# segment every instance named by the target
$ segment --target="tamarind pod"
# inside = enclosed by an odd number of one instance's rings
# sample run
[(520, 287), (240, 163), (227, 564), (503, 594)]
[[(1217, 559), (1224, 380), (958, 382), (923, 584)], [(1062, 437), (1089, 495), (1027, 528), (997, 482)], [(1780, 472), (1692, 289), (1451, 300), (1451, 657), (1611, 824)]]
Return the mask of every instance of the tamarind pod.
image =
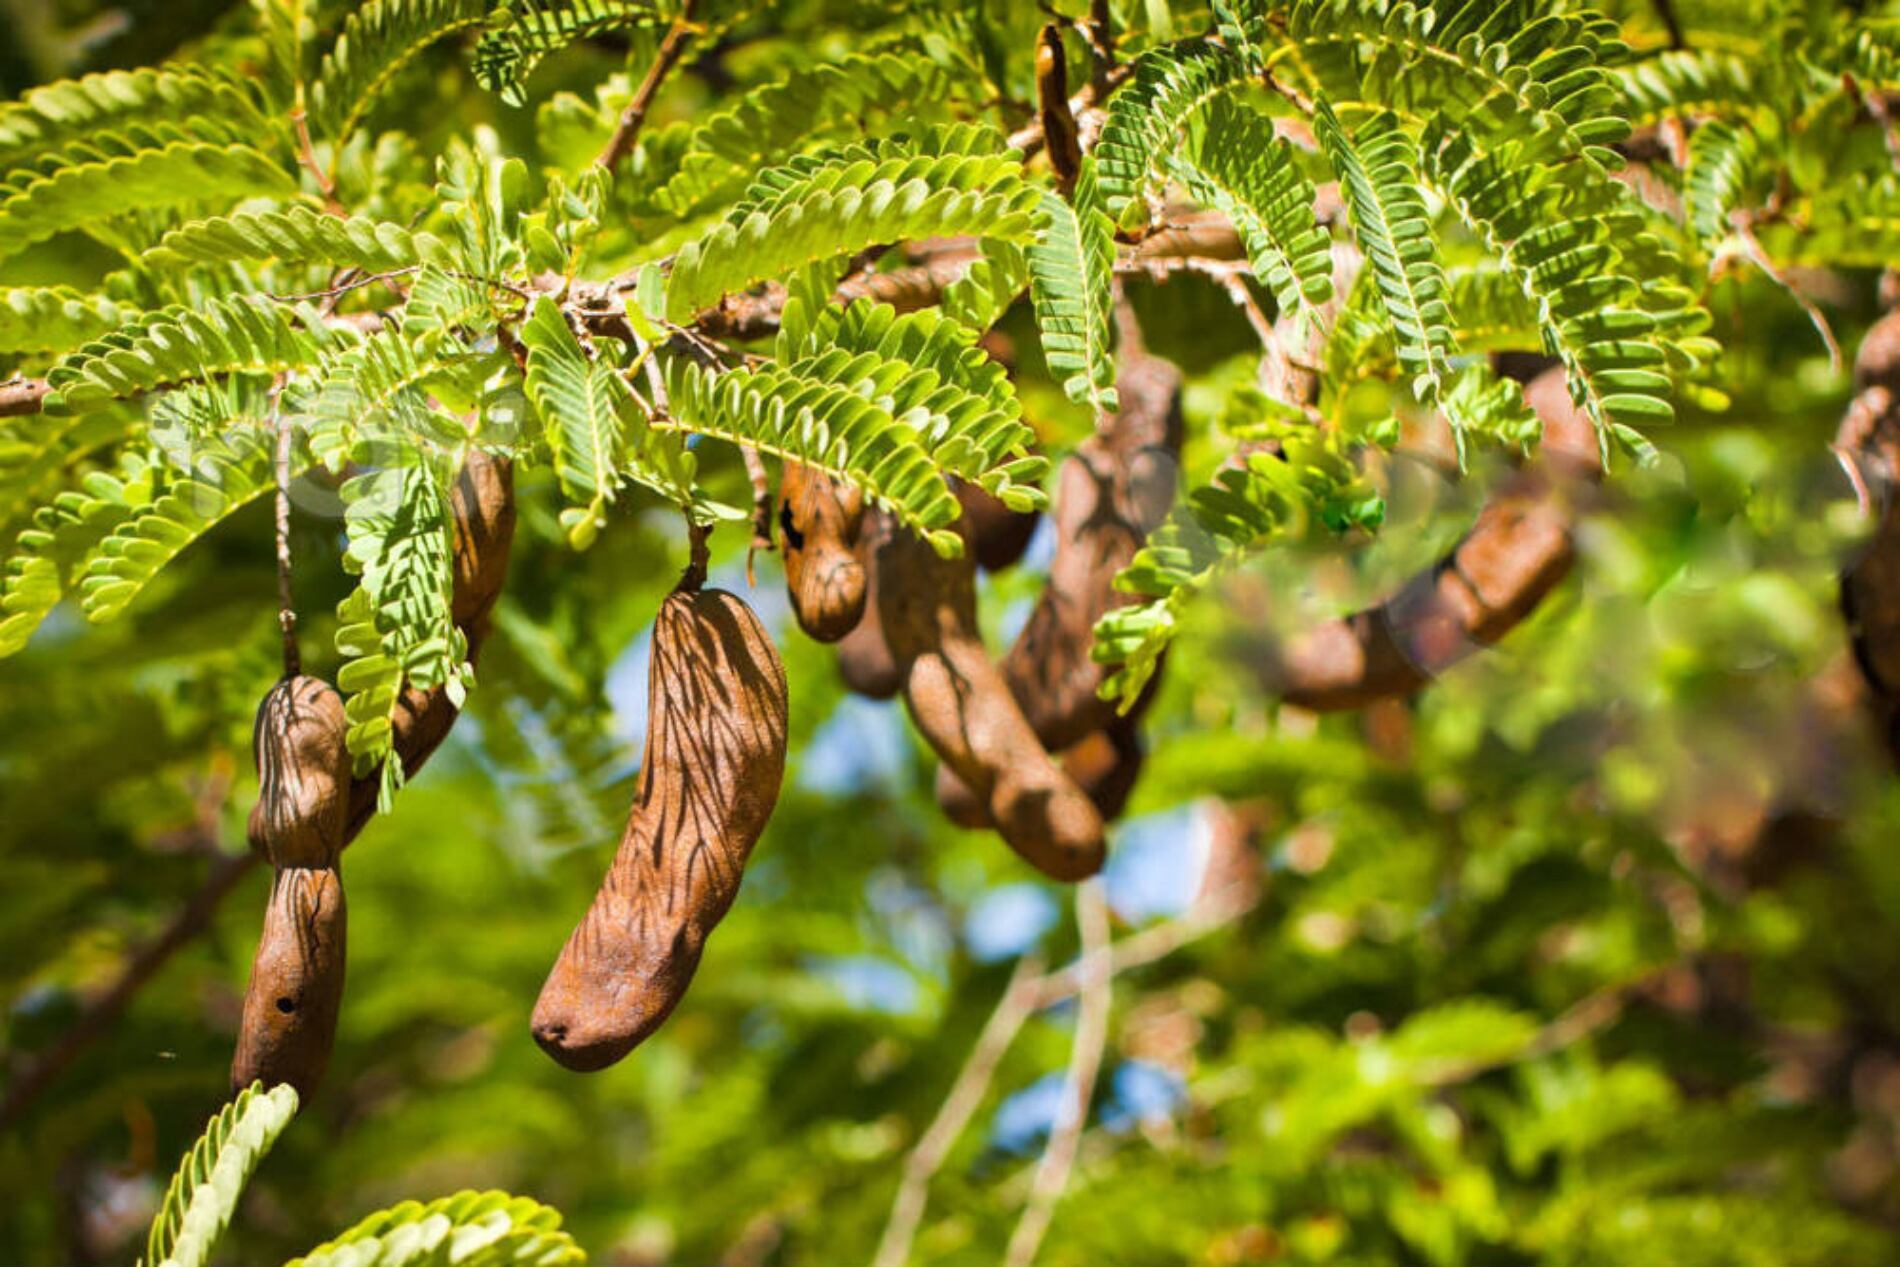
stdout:
[(982, 643), (977, 629), (972, 551), (954, 560), (941, 559), (927, 542), (906, 531), (893, 531), (877, 549), (878, 610), (888, 648), (902, 670), (903, 692), (910, 715), (924, 738), (984, 807), (1003, 839), (1024, 859), (1054, 879), (1078, 880), (1098, 872), (1104, 859), (1103, 825), (1095, 807), (1046, 752)]
[(1019, 512), (1009, 509), (1002, 501), (976, 485), (960, 479), (952, 479), (951, 483), (969, 525), (976, 562), (984, 571), (995, 572), (1016, 564), (1025, 552), (1038, 526), (1040, 515), (1036, 511)]
[(1857, 350), (1854, 367), (1855, 388), (1859, 391), (1878, 386), (1900, 395), (1900, 309), (1886, 313), (1870, 327)]
[(1040, 740), (1052, 750), (1066, 747), (1113, 723), (1116, 706), (1097, 695), (1107, 669), (1092, 659), (1093, 627), (1107, 612), (1136, 599), (1113, 588), (1115, 575), (1130, 563), (1152, 529), (1165, 517), (1174, 499), (1183, 426), (1180, 403), (1182, 376), (1172, 363), (1128, 349), (1118, 384), (1122, 405), (1061, 464), (1054, 508), (1057, 542), (1047, 584), (1022, 631), (1001, 662), (1003, 674)]
[(254, 719), (253, 744), (260, 794), (250, 813), (247, 832), (251, 845), (277, 866), (332, 866), (345, 843), (345, 810), (350, 784), (350, 762), (344, 740), (348, 724), (340, 696), (329, 684), (315, 677), (301, 675), (278, 681), (265, 696)]
[(861, 530), (864, 508), (860, 490), (796, 462), (786, 462), (781, 480), (780, 523), (785, 574), (793, 612), (802, 629), (816, 640), (829, 643), (839, 641), (859, 623), (866, 606), (866, 573), (855, 549)]
[(557, 1062), (572, 1069), (591, 1072), (618, 1061), (665, 1020), (690, 984), (706, 939), (736, 896), (746, 861), (776, 803), (784, 772), (787, 732), (787, 698), (785, 672), (769, 636), (749, 607), (737, 596), (719, 590), (675, 591), (663, 603), (654, 627), (649, 675), (649, 722), (639, 788), (616, 856), (594, 901), (561, 952), (540, 993), (531, 1019), (535, 1039)]
[[(465, 634), (469, 664), (476, 665), (490, 629), (490, 617), (505, 584), (516, 521), (511, 461), (471, 449), (450, 492), (454, 528), (452, 546), (453, 581), (452, 618)], [(415, 775), (446, 737), (459, 713), (445, 686), (425, 689), (405, 687), (392, 718), (392, 750), (402, 763), (406, 778)], [(345, 843), (354, 838), (375, 814), (379, 779), (375, 772), (352, 781)]]
[(281, 680), (264, 696), (254, 727), (254, 751), (261, 789), (249, 823), (252, 842), (274, 866), (271, 895), (247, 990), (232, 1071), (233, 1084), (290, 1082), (303, 1096), (313, 1092), (329, 1059), (343, 986), (345, 921), (343, 891), (336, 861), (345, 842), (351, 764), (346, 742), (347, 720), (340, 695), (322, 680), (302, 675)]
[[(1146, 751), (1133, 713), (1119, 717), (1114, 725), (1091, 734), (1061, 753), (1061, 769), (1091, 800), (1105, 823), (1119, 818), (1145, 764)], [(993, 826), (986, 809), (947, 765), (939, 765), (936, 775), (935, 793), (940, 807), (951, 821), (967, 829), (986, 829)]]
[(235, 1089), (261, 1080), (266, 1086), (289, 1082), (306, 1099), (314, 1092), (326, 1070), (334, 1040), (345, 975), (346, 908), (339, 870), (334, 867), (289, 866), (275, 870), (262, 933), (252, 966), (230, 1078)]
[(1541, 372), (1526, 388), (1526, 399), (1546, 424), (1539, 459), (1505, 484), (1487, 502), (1474, 525), (1449, 554), (1382, 603), (1304, 633), (1285, 646), (1248, 649), (1264, 685), (1289, 703), (1320, 712), (1348, 710), (1413, 693), (1477, 650), (1493, 645), (1518, 624), (1568, 575), (1575, 557), (1572, 535), (1576, 495), (1600, 474), (1593, 425), (1570, 399), (1561, 367)]
[(893, 698), (902, 687), (902, 672), (886, 641), (879, 609), (878, 551), (895, 530), (889, 515), (872, 506), (864, 512), (857, 551), (865, 577), (865, 606), (858, 624), (837, 643), (839, 672), (848, 689), (861, 696), (879, 700)]

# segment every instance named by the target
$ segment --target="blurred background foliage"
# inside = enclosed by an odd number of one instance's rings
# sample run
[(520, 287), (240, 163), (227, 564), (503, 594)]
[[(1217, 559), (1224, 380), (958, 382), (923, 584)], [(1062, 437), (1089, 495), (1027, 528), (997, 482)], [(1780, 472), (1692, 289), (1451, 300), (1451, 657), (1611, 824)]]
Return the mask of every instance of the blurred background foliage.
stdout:
[[(1530, 622), (1411, 701), (1324, 719), (1278, 704), (1249, 670), (1248, 648), (1386, 593), (1464, 529), (1495, 470), (1449, 481), (1440, 464), (1403, 447), (1384, 472), (1391, 529), (1373, 545), (1302, 545), (1270, 558), (1193, 612), (1148, 723), (1152, 754), (1105, 879), (1118, 939), (1165, 952), (1116, 972), (1109, 1049), (1076, 1169), (1040, 1262), (1870, 1266), (1900, 1258), (1900, 788), (1862, 732), (1836, 602), (1836, 573), (1868, 529), (1829, 446), (1849, 389), (1801, 312), (1760, 278), (1713, 291), (1729, 409), (1684, 415), (1654, 469), (1619, 474), (1579, 528), (1579, 568)], [(352, 935), (347, 1006), (328, 1082), (266, 1161), (223, 1257), (271, 1262), (396, 1199), (497, 1185), (556, 1205), (599, 1263), (827, 1264), (871, 1261), (908, 1151), (936, 1112), (1023, 955), (1058, 970), (1077, 949), (1072, 895), (1038, 879), (989, 836), (948, 827), (930, 799), (931, 763), (895, 707), (846, 697), (827, 651), (795, 634), (772, 556), (746, 589), (741, 534), (724, 532), (715, 570), (778, 630), (794, 693), (788, 790), (684, 1006), (632, 1059), (600, 1076), (565, 1073), (533, 1046), (526, 1018), (545, 971), (597, 882), (630, 799), (643, 731), (646, 627), (682, 562), (671, 516), (631, 498), (591, 552), (568, 551), (537, 472), (524, 475), (522, 529), (478, 692), (443, 752), (347, 855)], [(244, 842), (252, 710), (277, 672), (268, 512), (262, 505), (197, 547), (130, 620), (95, 630), (64, 612), (0, 673), (0, 1072), (12, 1095), (101, 990)], [(17, 1104), (0, 1135), (0, 1262), (126, 1262), (176, 1158), (219, 1102), (267, 877), (255, 868), (74, 1064)], [(1055, 989), (1000, 1060), (979, 1111), (934, 1178), (913, 1261), (998, 1262), (1057, 1107), (1076, 1006)], [(1, 0), (0, 89), (168, 56), (228, 29), (241, 12), (220, 1)], [(1188, 370), (1190, 419), (1215, 419), (1254, 364), (1242, 318), (1209, 284), (1182, 277), (1136, 294), (1150, 346)], [(458, 54), (442, 49), (399, 107), (417, 151), (480, 122), (532, 152), (535, 119), (472, 89)], [(334, 523), (309, 518), (295, 537), (306, 647), (328, 647), (327, 616), (345, 592)], [(850, 3), (795, 5), (782, 42), (748, 47), (745, 75), (851, 24)], [(993, 646), (1022, 621), (1048, 541), (984, 586)], [(551, 89), (583, 91), (628, 67), (624, 40), (568, 50), (543, 72)], [(1024, 401), (1044, 435), (1072, 434), (1078, 421), (1024, 356)], [(1844, 345), (1874, 316), (1874, 277), (1834, 278)], [(688, 79), (662, 104), (683, 118), (717, 85)], [(1155, 2), (1117, 6), (1134, 26), (1172, 20)], [(737, 464), (717, 476), (744, 501)]]

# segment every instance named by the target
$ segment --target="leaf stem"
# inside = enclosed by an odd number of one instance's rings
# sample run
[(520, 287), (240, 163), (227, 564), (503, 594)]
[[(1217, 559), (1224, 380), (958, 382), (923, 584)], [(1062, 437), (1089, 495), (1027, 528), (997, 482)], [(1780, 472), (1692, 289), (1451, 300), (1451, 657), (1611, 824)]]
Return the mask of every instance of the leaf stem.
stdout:
[(682, 0), (680, 11), (663, 39), (655, 58), (622, 114), (612, 135), (595, 162), (611, 172), (630, 152), (652, 102), (667, 76), (680, 60), (692, 38), (700, 29), (691, 19), (693, 0)]

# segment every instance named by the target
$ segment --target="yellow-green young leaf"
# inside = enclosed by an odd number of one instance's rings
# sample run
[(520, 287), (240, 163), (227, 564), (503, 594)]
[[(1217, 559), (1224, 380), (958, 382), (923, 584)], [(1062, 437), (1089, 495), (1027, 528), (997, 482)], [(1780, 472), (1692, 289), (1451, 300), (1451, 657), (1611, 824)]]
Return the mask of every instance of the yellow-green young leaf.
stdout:
[(319, 135), (341, 144), (373, 107), (386, 85), (409, 61), (438, 39), (484, 23), (492, 6), (489, 0), (368, 0), (350, 14), (334, 46), (324, 56), (309, 92), (312, 123)]
[(255, 1083), (223, 1108), (181, 1163), (168, 1188), (149, 1232), (142, 1267), (205, 1267), (230, 1220), (253, 1172), (297, 1111), (298, 1095), (288, 1084), (266, 1089)]
[(672, 417), (654, 420), (654, 427), (677, 427), (756, 448), (821, 469), (855, 485), (950, 557), (961, 551), (961, 539), (952, 529), (961, 507), (911, 427), (856, 389), (862, 376), (844, 372), (838, 380), (807, 376), (797, 367), (765, 366), (719, 373), (676, 361), (667, 377)]
[(908, 239), (970, 235), (1026, 243), (1035, 234), (1038, 192), (1019, 176), (1014, 158), (948, 153), (940, 156), (844, 161), (811, 167), (741, 220), (723, 222), (679, 251), (667, 288), (667, 316), (682, 324), (724, 297), (811, 264), (878, 244)]
[(146, 508), (118, 526), (102, 540), (88, 562), (79, 586), (82, 609), (90, 622), (101, 623), (117, 618), (171, 560), (226, 518), (273, 489), (273, 442), (266, 432), (236, 433), (225, 439), (202, 443), (191, 452), (192, 473), (168, 480), (163, 493)]
[(587, 1255), (562, 1228), (559, 1213), (530, 1199), (497, 1191), (481, 1192), (467, 1191), (426, 1203), (408, 1201), (369, 1216), (338, 1237), (291, 1261), (286, 1267), (434, 1267), (441, 1263), (457, 1267), (580, 1267)]
[(103, 334), (130, 318), (134, 312), (103, 296), (88, 294), (69, 287), (0, 288), (0, 352), (59, 351), (74, 347)]
[(75, 143), (94, 144), (101, 135), (135, 127), (152, 130), (165, 124), (208, 140), (226, 141), (241, 137), (253, 142), (269, 137), (276, 126), (261, 108), (254, 86), (228, 71), (174, 63), (166, 66), (110, 71), (54, 82), (27, 90), (18, 100), (0, 106), (0, 173), (8, 172), (39, 156)]
[(0, 202), (0, 260), (54, 235), (128, 213), (222, 198), (234, 201), (260, 195), (287, 196), (295, 191), (295, 182), (282, 165), (256, 150), (241, 145), (176, 141), (165, 146), (65, 165), (16, 188)]
[(1104, 414), (1119, 407), (1114, 385), (1117, 370), (1111, 348), (1114, 248), (1113, 229), (1100, 204), (1091, 160), (1086, 160), (1075, 187), (1073, 206), (1051, 191), (1042, 194), (1035, 242), (1028, 251), (1031, 300), (1049, 368), (1059, 376), (1068, 399)]
[(518, 332), (527, 353), (525, 392), (542, 417), (557, 477), (567, 498), (578, 505), (561, 516), (572, 547), (583, 550), (596, 538), (624, 471), (684, 507), (692, 501), (692, 466), (679, 437), (651, 433), (642, 410), (623, 378), (612, 366), (590, 357), (566, 322), (557, 304), (542, 296)]
[(472, 65), (477, 81), (512, 106), (525, 104), (524, 82), (543, 58), (570, 45), (616, 29), (655, 21), (661, 16), (660, 5), (653, 0), (528, 0), (498, 9), (497, 18), (477, 45)]
[(148, 264), (160, 268), (275, 259), (286, 263), (318, 264), (377, 273), (412, 267), (426, 261), (447, 262), (447, 248), (432, 235), (360, 216), (338, 217), (299, 204), (282, 211), (246, 212), (196, 221), (169, 232), (145, 257)]

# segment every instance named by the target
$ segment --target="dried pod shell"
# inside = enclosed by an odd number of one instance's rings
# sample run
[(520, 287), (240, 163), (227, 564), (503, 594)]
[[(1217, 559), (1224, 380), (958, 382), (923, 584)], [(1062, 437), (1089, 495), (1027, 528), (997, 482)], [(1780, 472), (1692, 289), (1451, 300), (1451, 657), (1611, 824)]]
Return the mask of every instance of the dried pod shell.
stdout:
[(1011, 566), (1020, 560), (1034, 535), (1041, 518), (1037, 511), (1019, 512), (1009, 509), (1002, 501), (978, 486), (962, 480), (953, 480), (952, 485), (969, 525), (976, 561), (984, 571), (996, 572)]
[(1102, 820), (1095, 808), (1044, 749), (981, 641), (975, 618), (974, 565), (968, 550), (957, 560), (940, 559), (930, 545), (909, 532), (896, 531), (880, 546), (876, 562), (879, 615), (888, 647), (902, 670), (906, 703), (919, 731), (983, 806), (1005, 842), (1045, 874), (1064, 881), (1084, 878), (1101, 869), (1105, 851)]
[(856, 552), (863, 516), (863, 498), (858, 489), (798, 463), (787, 462), (781, 479), (780, 524), (785, 574), (793, 612), (806, 634), (821, 642), (836, 642), (858, 625), (866, 606), (866, 574)]
[(866, 510), (859, 538), (857, 556), (863, 564), (866, 583), (866, 604), (860, 621), (838, 644), (838, 667), (846, 686), (856, 694), (875, 699), (892, 699), (902, 687), (902, 672), (886, 640), (878, 607), (878, 568), (876, 562), (881, 547), (888, 542), (895, 528), (888, 514), (872, 506)]
[[(1105, 822), (1115, 820), (1123, 811), (1145, 763), (1145, 751), (1135, 714), (1122, 715), (1111, 727), (1091, 734), (1062, 752), (1060, 759), (1063, 772), (1088, 796)], [(978, 830), (994, 827), (985, 807), (947, 765), (938, 766), (935, 792), (940, 807), (951, 821), (967, 829)]]
[(331, 866), (343, 847), (351, 763), (346, 744), (347, 721), (342, 698), (326, 681), (302, 675), (281, 680), (266, 694), (254, 721), (253, 745), (260, 790), (249, 819), (249, 841), (277, 866)]
[(619, 849), (593, 904), (568, 941), (541, 991), (531, 1022), (536, 1039), (560, 1064), (578, 1070), (599, 1070), (620, 1059), (662, 1023), (686, 991), (708, 937), (738, 892), (744, 866), (775, 805), (783, 778), (787, 730), (787, 697), (784, 670), (769, 636), (747, 604), (729, 592), (674, 592), (664, 601), (654, 627), (649, 677), (649, 722), (640, 785)]
[(1167, 515), (1175, 494), (1182, 429), (1180, 372), (1169, 362), (1131, 350), (1119, 380), (1121, 408), (1061, 464), (1054, 508), (1057, 542), (1048, 581), (1023, 630), (1002, 661), (1002, 671), (1040, 740), (1051, 750), (1065, 748), (1114, 723), (1115, 705), (1097, 695), (1107, 669), (1092, 659), (1093, 627), (1105, 613), (1134, 599), (1114, 588), (1114, 576), (1130, 563), (1150, 532)]
[(252, 968), (231, 1075), (235, 1089), (261, 1080), (266, 1086), (289, 1082), (306, 1099), (314, 1092), (327, 1067), (334, 1039), (344, 983), (346, 911), (340, 873), (333, 867), (292, 867), (275, 871), (262, 934)]

